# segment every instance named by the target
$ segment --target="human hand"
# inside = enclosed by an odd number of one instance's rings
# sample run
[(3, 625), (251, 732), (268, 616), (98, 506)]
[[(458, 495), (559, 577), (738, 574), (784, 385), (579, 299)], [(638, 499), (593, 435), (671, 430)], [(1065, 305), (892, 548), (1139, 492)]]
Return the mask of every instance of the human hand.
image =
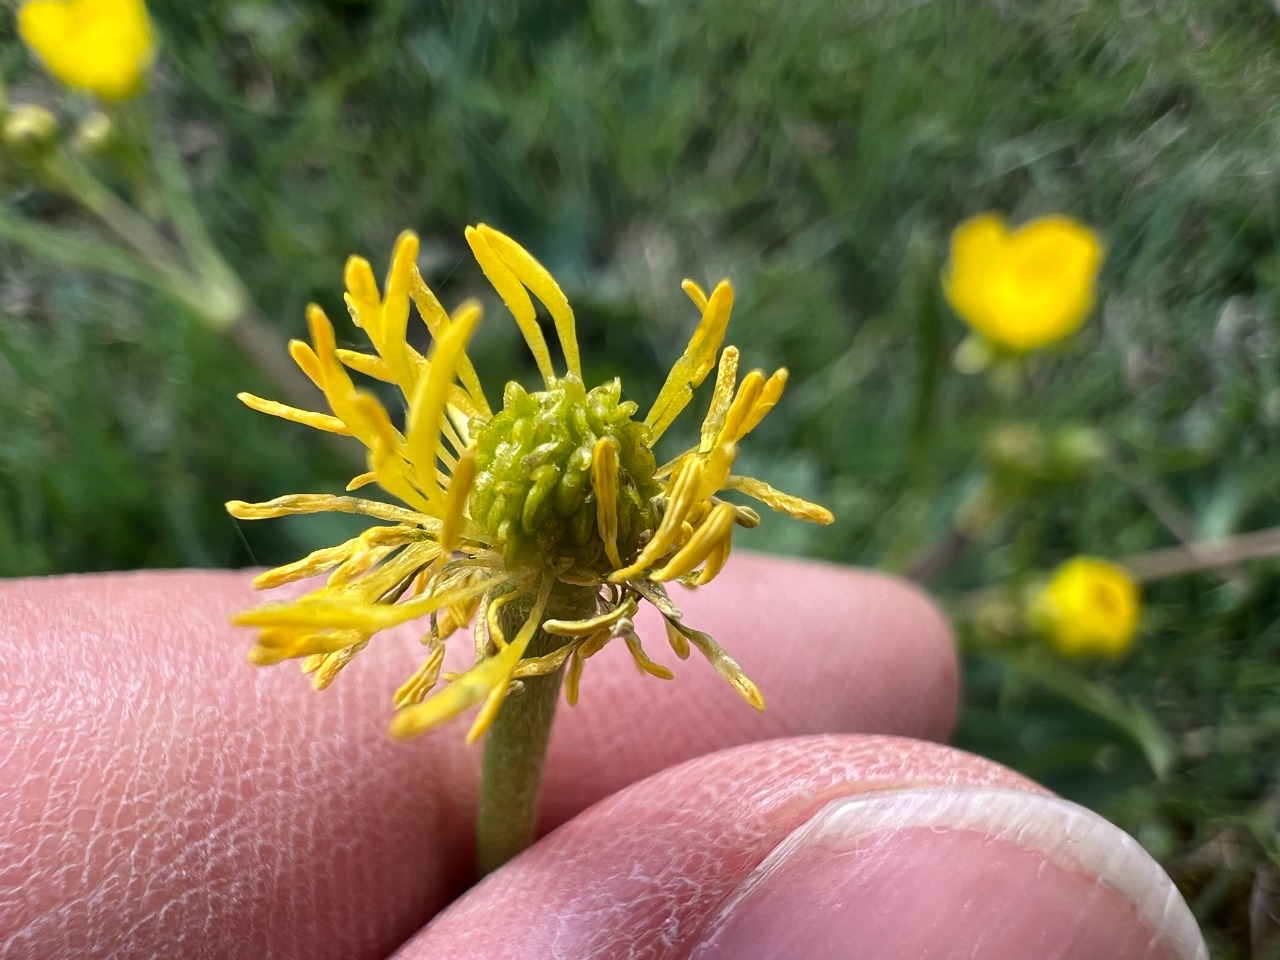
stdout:
[[(543, 829), (557, 831), (468, 892), (478, 754), (452, 729), (403, 745), (385, 737), (392, 692), (421, 654), (406, 637), (379, 637), (326, 693), (315, 693), (294, 669), (253, 670), (242, 661), (247, 640), (226, 619), (255, 598), (243, 573), (178, 572), (14, 581), (0, 585), (0, 651), (7, 673), (0, 696), (0, 909), (0, 957), (344, 958), (419, 957), (945, 957), (1174, 958), (1207, 956), (1186, 907), (1153, 861), (1117, 829), (989, 762), (926, 741), (946, 736), (957, 708), (956, 666), (949, 632), (931, 606), (912, 590), (882, 577), (824, 566), (737, 554), (712, 590), (677, 597), (691, 624), (716, 635), (764, 690), (770, 709), (756, 715), (702, 662), (679, 664), (671, 684), (637, 676), (624, 650), (607, 649), (589, 662), (576, 709), (561, 708), (544, 784)], [(662, 630), (640, 618), (641, 636), (662, 637)]]

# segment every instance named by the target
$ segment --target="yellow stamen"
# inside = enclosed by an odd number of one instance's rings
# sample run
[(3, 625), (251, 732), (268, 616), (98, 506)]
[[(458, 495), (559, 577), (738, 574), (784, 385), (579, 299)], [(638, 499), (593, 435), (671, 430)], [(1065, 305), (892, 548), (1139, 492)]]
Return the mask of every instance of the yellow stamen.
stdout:
[(380, 485), (411, 506), (427, 515), (441, 517), (439, 510), (420, 490), (420, 480), (411, 470), (404, 456), (405, 440), (392, 424), (386, 410), (373, 394), (357, 393), (354, 406), (372, 435), (368, 444), (370, 453), (369, 460)]
[[(381, 538), (370, 536), (374, 531), (370, 531), (365, 535), (369, 544), (368, 549), (356, 552), (329, 575), (327, 582), (329, 586), (337, 588), (347, 585), (374, 568), (401, 545), (390, 538), (384, 543)], [(440, 559), (443, 554), (437, 544), (428, 541), (409, 544), (397, 559), (397, 563), (402, 565), (401, 572), (407, 575), (409, 570), (430, 566)], [(385, 589), (376, 593), (371, 599), (378, 598)], [(423, 535), (421, 531), (417, 531), (418, 537)]]
[(674, 678), (672, 671), (668, 668), (651, 660), (644, 651), (639, 638), (633, 631), (628, 631), (624, 636), (625, 643), (634, 661), (642, 672), (664, 680), (670, 680)]
[(341, 650), (365, 638), (367, 632), (349, 629), (329, 631), (265, 631), (260, 635), (257, 646), (250, 650), (248, 658), (251, 663), (262, 666), (273, 665), (284, 660), (317, 655), (323, 657)]
[(571, 707), (578, 704), (580, 681), (585, 661), (579, 650), (575, 649), (570, 659), (564, 680), (566, 701)]
[(571, 655), (581, 646), (584, 641), (580, 640), (576, 642), (571, 642), (546, 655), (535, 657), (527, 657), (522, 659), (513, 673), (513, 679), (520, 679), (537, 676), (543, 676), (558, 670)]
[(297, 365), (314, 385), (323, 390), (322, 375), (319, 362), (312, 347), (304, 341), (294, 339), (289, 341), (289, 353)]
[(536, 312), (523, 285), (494, 249), (486, 232), (476, 227), (468, 227), (465, 232), (466, 239), (485, 275), (514, 316), (547, 387), (553, 383), (555, 376), (546, 342), (536, 319)]
[(466, 505), (476, 474), (476, 447), (468, 446), (454, 468), (450, 484), (445, 495), (445, 503), (439, 541), (442, 549), (448, 551), (455, 548), (466, 520)]
[(380, 318), (380, 298), (373, 270), (368, 260), (359, 256), (350, 256), (347, 261), (344, 268), (345, 297), (354, 323), (370, 332), (370, 338), (375, 340), (380, 333), (376, 328)]
[(352, 370), (383, 382), (393, 384), (397, 382), (396, 378), (388, 364), (380, 357), (369, 354), (343, 348), (338, 348), (335, 353), (342, 364)]
[(699, 452), (706, 453), (713, 449), (721, 433), (725, 418), (734, 400), (734, 393), (739, 356), (739, 352), (735, 346), (728, 346), (721, 352), (719, 364), (711, 402), (706, 416), (702, 425)]
[(614, 441), (607, 437), (600, 437), (593, 446), (591, 481), (596, 500), (596, 516), (598, 529), (608, 560), (615, 569), (623, 565), (617, 549), (618, 517), (617, 512), (617, 480), (618, 470), (617, 447)]
[(714, 579), (722, 570), (731, 552), (731, 532), (723, 537), (711, 550), (702, 569), (694, 576), (692, 586), (702, 586)]
[(700, 483), (694, 495), (694, 503), (705, 503), (710, 496), (724, 488), (729, 476), (732, 466), (736, 459), (736, 445), (729, 442), (721, 442), (705, 457), (704, 468)]
[(700, 312), (705, 311), (708, 301), (707, 296), (701, 287), (693, 279), (684, 279), (681, 285), (682, 289), (689, 297), (696, 307)]
[[(510, 592), (493, 598), (487, 606), (485, 615), (487, 627), (487, 637), (488, 643), (498, 650), (505, 649), (508, 645), (498, 617), (499, 611), (508, 603), (520, 596), (520, 590), (514, 590)], [(478, 656), (482, 656), (488, 653), (487, 649), (482, 650), (478, 649)]]
[(321, 374), (321, 387), (335, 415), (344, 422), (352, 434), (368, 447), (372, 447), (374, 436), (373, 427), (365, 419), (357, 404), (357, 392), (350, 378), (336, 357), (336, 340), (333, 326), (322, 309), (313, 303), (308, 308), (307, 317)]
[(363, 474), (358, 475), (348, 482), (345, 488), (348, 492), (356, 490), (376, 481), (377, 477), (376, 472), (370, 471)]
[(368, 550), (375, 546), (392, 546), (411, 542), (423, 536), (423, 530), (415, 526), (394, 526), (373, 528), (337, 546), (319, 549), (300, 559), (257, 575), (252, 582), (255, 589), (268, 589), (309, 577), (342, 564), (358, 552)]
[(426, 615), (441, 608), (481, 594), (492, 587), (492, 583), (481, 581), (397, 604), (355, 603), (322, 595), (305, 597), (291, 603), (266, 603), (237, 614), (232, 622), (246, 626), (324, 630), (382, 630)]
[(619, 620), (634, 616), (638, 609), (635, 599), (628, 599), (618, 606), (593, 618), (573, 621), (550, 619), (543, 624), (543, 629), (548, 633), (559, 636), (572, 637), (587, 637), (604, 628), (610, 628)]
[(690, 653), (690, 647), (687, 639), (678, 627), (673, 619), (667, 616), (664, 620), (668, 640), (673, 651), (679, 659), (684, 660), (688, 658)]
[(303, 410), (275, 401), (267, 400), (242, 391), (236, 395), (239, 400), (253, 410), (330, 433), (346, 436), (350, 436), (350, 432), (344, 423), (336, 417), (317, 412)]
[(393, 697), (393, 705), (398, 709), (417, 704), (422, 702), (438, 681), (446, 650), (444, 643), (434, 643), (431, 648), (426, 659), (406, 682), (398, 688)]
[(332, 684), (341, 670), (361, 651), (368, 645), (367, 639), (322, 657), (322, 661), (316, 670), (310, 672), (314, 673), (312, 684), (315, 690), (320, 691), (325, 689)]
[(372, 339), (407, 396), (413, 395), (417, 377), (417, 370), (411, 357), (417, 354), (408, 346), (406, 338), (409, 307), (410, 278), (418, 255), (419, 243), (417, 236), (411, 231), (403, 231), (397, 239), (385, 289), (385, 297), (381, 303), (378, 335)]
[(681, 526), (695, 501), (695, 495), (702, 479), (703, 465), (701, 458), (692, 457), (684, 460), (672, 485), (668, 506), (658, 529), (631, 566), (613, 573), (609, 578), (610, 582), (619, 583), (629, 579), (652, 565), (669, 551), (681, 533)]
[(337, 546), (319, 549), (300, 559), (257, 575), (252, 582), (255, 589), (269, 589), (301, 579), (307, 578), (336, 566), (345, 561), (356, 547), (359, 537)]

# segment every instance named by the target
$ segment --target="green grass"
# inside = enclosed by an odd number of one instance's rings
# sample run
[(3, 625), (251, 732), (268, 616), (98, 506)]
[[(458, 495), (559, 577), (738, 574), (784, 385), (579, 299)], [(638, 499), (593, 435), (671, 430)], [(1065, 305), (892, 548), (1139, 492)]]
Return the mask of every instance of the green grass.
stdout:
[[(447, 304), (483, 290), (461, 238), (461, 226), (484, 219), (519, 237), (563, 282), (582, 319), (585, 357), (599, 375), (620, 373), (636, 397), (651, 397), (690, 320), (678, 280), (732, 278), (738, 289), (734, 336), (749, 364), (790, 366), (793, 388), (746, 455), (774, 482), (833, 506), (840, 521), (828, 530), (768, 524), (756, 544), (835, 560), (904, 569), (920, 546), (941, 536), (980, 472), (975, 450), (1003, 412), (977, 381), (951, 372), (948, 356), (964, 334), (941, 302), (936, 280), (952, 226), (988, 207), (1017, 218), (1061, 210), (1095, 225), (1109, 245), (1100, 315), (1070, 353), (1042, 364), (1032, 383), (1035, 413), (1048, 423), (1088, 422), (1110, 435), (1123, 471), (1048, 492), (993, 527), (935, 585), (946, 596), (1049, 566), (1077, 551), (1118, 557), (1177, 542), (1150, 504), (1170, 502), (1195, 536), (1216, 537), (1280, 523), (1280, 379), (1276, 368), (1280, 282), (1280, 20), (1263, 0), (1012, 2), (716, 2), (688, 5), (601, 0), (565, 13), (557, 4), (152, 3), (165, 40), (154, 97), (174, 127), (216, 241), (283, 336), (302, 334), (302, 306), (313, 298), (339, 317), (341, 262), (359, 250), (381, 270), (397, 231), (411, 225), (424, 236), (426, 271)], [(234, 525), (220, 501), (338, 486), (350, 473), (325, 443), (240, 409), (234, 391), (270, 389), (233, 350), (155, 292), (87, 271), (58, 269), (7, 245), (0, 277), (0, 575), (150, 566), (276, 563), (334, 538), (327, 520)], [(1088, 670), (1092, 694), (1055, 693), (972, 642), (960, 743), (1009, 763), (1112, 817), (1156, 853), (1188, 895), (1219, 958), (1249, 956), (1252, 893), (1277, 888), (1280, 745), (1280, 565), (1260, 562), (1225, 579), (1195, 574), (1151, 587), (1142, 646), (1121, 665)], [(477, 353), (490, 382), (530, 373), (511, 325), (486, 323)], [(23, 216), (93, 236), (69, 203), (22, 187), (8, 201)], [(44, 96), (48, 89), (11, 42), (0, 51), (11, 100)], [(1149, 740), (1097, 705), (1098, 689), (1143, 712)], [(1149, 765), (1151, 729), (1173, 751), (1162, 780)], [(1258, 956), (1280, 957), (1280, 939), (1257, 924)]]

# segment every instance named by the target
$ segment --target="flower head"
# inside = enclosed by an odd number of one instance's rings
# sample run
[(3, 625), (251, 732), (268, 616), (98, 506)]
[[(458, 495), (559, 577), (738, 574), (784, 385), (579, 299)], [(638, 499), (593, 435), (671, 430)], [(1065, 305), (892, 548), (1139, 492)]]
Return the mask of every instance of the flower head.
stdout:
[(1048, 583), (1032, 600), (1031, 620), (1058, 652), (1066, 656), (1088, 656), (1118, 657), (1128, 651), (1135, 638), (1140, 614), (1141, 602), (1138, 586), (1124, 567), (1106, 560), (1082, 556), (1071, 559), (1057, 569)]
[[(566, 696), (574, 703), (584, 662), (613, 638), (622, 638), (641, 670), (669, 680), (671, 672), (647, 657), (631, 620), (643, 601), (662, 613), (669, 642), (682, 660), (694, 646), (758, 709), (764, 705), (758, 690), (713, 638), (685, 624), (663, 585), (674, 580), (695, 586), (711, 581), (727, 562), (734, 528), (756, 526), (758, 513), (718, 496), (730, 489), (801, 519), (830, 523), (829, 511), (732, 472), (738, 445), (778, 401), (788, 374), (751, 371), (738, 380), (738, 349), (722, 345), (734, 292), (724, 280), (708, 295), (690, 280), (683, 287), (702, 317), (649, 411), (642, 419), (616, 379), (588, 389), (582, 378), (574, 315), (563, 292), (541, 264), (505, 234), (480, 224), (465, 233), (479, 265), (514, 317), (543, 377), (542, 390), (507, 384), (499, 411), (491, 409), (465, 349), (482, 312), (472, 301), (448, 315), (415, 268), (419, 240), (411, 233), (401, 234), (381, 293), (368, 261), (353, 257), (345, 269), (347, 307), (373, 344), (373, 354), (337, 348), (334, 327), (317, 305), (307, 311), (312, 343), (291, 342), (292, 357), (323, 394), (332, 413), (305, 411), (243, 393), (240, 398), (253, 409), (359, 440), (368, 450), (369, 471), (350, 481), (348, 491), (375, 483), (404, 504), (326, 495), (293, 495), (258, 505), (232, 501), (227, 510), (240, 519), (340, 510), (385, 521), (344, 544), (322, 550), (256, 578), (263, 589), (329, 571), (328, 581), (295, 601), (267, 603), (238, 615), (237, 622), (260, 630), (249, 659), (263, 665), (297, 657), (323, 688), (380, 630), (423, 619), (424, 662), (395, 695), (394, 735), (413, 736), (483, 702), (469, 737), (481, 735), (521, 679), (567, 669)], [(653, 448), (714, 367), (718, 373), (698, 444), (659, 466)], [(446, 639), (474, 620), (475, 663), (460, 675), (441, 674)], [(373, 394), (356, 386), (352, 373), (395, 385), (408, 412), (398, 426)], [(406, 341), (412, 301), (435, 343), (426, 357)], [(590, 598), (580, 616), (560, 620), (546, 613), (567, 589)], [(549, 312), (565, 360), (559, 374), (538, 321), (534, 298)], [(566, 640), (549, 655), (526, 656), (537, 628)], [(521, 612), (514, 636), (504, 634), (508, 605)]]
[(943, 276), (945, 296), (962, 319), (989, 343), (1017, 354), (1037, 349), (1070, 336), (1079, 330), (1094, 305), (1097, 275), (1104, 255), (1099, 236), (1080, 223), (1060, 215), (1036, 219), (1011, 232), (1002, 217), (987, 212), (967, 220), (956, 229), (951, 239), (951, 257)]
[(150, 21), (143, 0), (27, 0), (18, 11), (18, 27), (22, 38), (50, 72), (69, 86), (93, 93), (106, 100), (122, 100), (136, 94), (142, 87), (144, 73), (153, 61), (154, 48)]

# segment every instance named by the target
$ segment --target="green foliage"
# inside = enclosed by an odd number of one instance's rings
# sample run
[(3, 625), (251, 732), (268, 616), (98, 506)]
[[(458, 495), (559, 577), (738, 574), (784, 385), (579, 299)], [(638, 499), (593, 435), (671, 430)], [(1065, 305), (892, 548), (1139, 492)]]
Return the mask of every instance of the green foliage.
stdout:
[[(996, 208), (1016, 220), (1060, 210), (1094, 225), (1109, 245), (1099, 317), (1069, 351), (1040, 365), (1025, 388), (1038, 421), (1057, 427), (1084, 422), (1110, 439), (1110, 469), (995, 516), (937, 585), (952, 592), (1007, 581), (1081, 551), (1115, 558), (1193, 537), (1218, 537), (1279, 523), (1280, 387), (1275, 363), (1280, 286), (1280, 68), (1278, 19), (1262, 0), (1097, 0), (634, 3), (385, 3), (155, 0), (164, 46), (153, 97), (175, 132), (213, 238), (282, 335), (302, 336), (302, 305), (313, 299), (339, 317), (341, 264), (355, 250), (382, 266), (403, 226), (424, 236), (423, 270), (448, 306), (486, 290), (462, 243), (461, 226), (485, 219), (520, 240), (563, 282), (579, 316), (588, 381), (621, 378), (643, 407), (695, 322), (678, 280), (732, 278), (739, 293), (731, 335), (750, 365), (791, 367), (790, 394), (750, 439), (743, 470), (834, 508), (834, 528), (763, 524), (755, 544), (904, 570), (922, 545), (941, 538), (980, 482), (977, 450), (1002, 411), (978, 379), (949, 372), (947, 359), (965, 334), (941, 304), (936, 281), (951, 228), (968, 214)], [(221, 501), (338, 489), (353, 471), (324, 438), (244, 411), (230, 399), (238, 388), (271, 393), (233, 348), (146, 288), (102, 277), (88, 230), (60, 268), (0, 246), (0, 574), (284, 561), (335, 537), (325, 518), (239, 526), (221, 512)], [(1247, 955), (1250, 890), (1275, 879), (1280, 670), (1276, 568), (1168, 581), (1150, 592), (1146, 636), (1127, 662), (1093, 673), (1094, 692), (1073, 694), (986, 653), (972, 655), (961, 741), (1043, 778), (1064, 794), (1099, 806), (1154, 849), (1188, 893), (1220, 958)], [(508, 377), (534, 378), (513, 326), (495, 307), (477, 335), (476, 363), (491, 390)], [(10, 193), (7, 214), (76, 230), (80, 215), (57, 197), (23, 187)], [(9, 42), (0, 49), (10, 99), (44, 96), (44, 84)], [(1171, 747), (1156, 779), (1150, 735)]]

